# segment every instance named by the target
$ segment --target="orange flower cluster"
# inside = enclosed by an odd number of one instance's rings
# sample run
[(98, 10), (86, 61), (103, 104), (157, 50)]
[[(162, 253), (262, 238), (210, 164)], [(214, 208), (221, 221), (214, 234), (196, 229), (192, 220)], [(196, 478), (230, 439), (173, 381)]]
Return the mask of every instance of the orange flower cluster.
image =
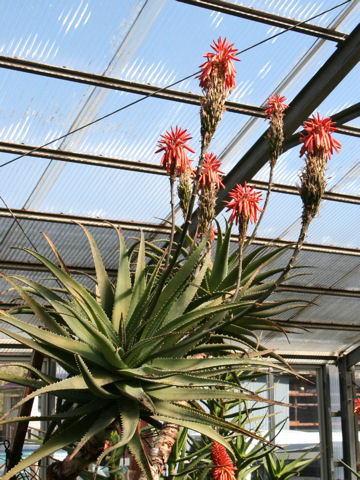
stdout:
[(171, 126), (171, 130), (167, 131), (165, 135), (161, 135), (162, 140), (158, 141), (158, 150), (154, 153), (158, 153), (164, 150), (164, 154), (161, 161), (161, 165), (166, 169), (168, 174), (178, 176), (186, 172), (191, 169), (191, 160), (189, 160), (186, 150), (192, 153), (196, 152), (186, 144), (192, 137), (188, 134), (186, 130), (176, 126), (175, 130)]
[(334, 132), (338, 130), (333, 125), (337, 122), (332, 122), (330, 118), (328, 117), (321, 118), (318, 113), (317, 116), (313, 114), (313, 118), (304, 122), (304, 126), (306, 133), (301, 134), (300, 142), (304, 144), (301, 149), (300, 156), (306, 154), (315, 155), (320, 154), (325, 154), (327, 159), (330, 159), (334, 151), (339, 152), (341, 145), (337, 140), (333, 138), (330, 132)]
[(217, 442), (212, 442), (212, 453), (213, 463), (217, 466), (212, 469), (213, 480), (235, 480), (235, 475), (234, 473), (237, 469), (233, 464), (223, 445)]
[(200, 81), (200, 85), (204, 91), (208, 90), (215, 77), (224, 79), (226, 86), (230, 94), (236, 86), (235, 77), (236, 71), (234, 67), (233, 61), (240, 61), (236, 57), (237, 49), (232, 47), (235, 45), (229, 43), (226, 38), (222, 39), (220, 36), (216, 43), (215, 39), (211, 47), (216, 53), (207, 53), (203, 56), (207, 59), (200, 67), (201, 68)]
[(218, 159), (216, 155), (212, 153), (206, 153), (199, 182), (199, 189), (202, 190), (205, 186), (210, 185), (214, 185), (218, 190), (220, 187), (224, 188), (224, 184), (222, 182), (222, 178), (221, 176), (225, 173), (218, 169), (221, 163)]
[(354, 404), (354, 414), (360, 415), (360, 399), (359, 397), (355, 399)]
[(253, 224), (257, 221), (257, 217), (258, 211), (262, 212), (263, 210), (259, 206), (259, 202), (262, 198), (262, 194), (259, 192), (254, 190), (254, 187), (249, 188), (245, 181), (244, 186), (238, 184), (229, 194), (232, 199), (231, 201), (225, 201), (227, 204), (227, 211), (232, 211), (229, 221), (233, 223), (234, 219), (237, 225), (240, 219), (250, 220)]
[(268, 98), (268, 101), (266, 105), (266, 111), (265, 109), (266, 117), (267, 119), (276, 114), (282, 114), (284, 110), (288, 108), (290, 106), (284, 103), (285, 102), (283, 101), (286, 100), (286, 96), (272, 95)]

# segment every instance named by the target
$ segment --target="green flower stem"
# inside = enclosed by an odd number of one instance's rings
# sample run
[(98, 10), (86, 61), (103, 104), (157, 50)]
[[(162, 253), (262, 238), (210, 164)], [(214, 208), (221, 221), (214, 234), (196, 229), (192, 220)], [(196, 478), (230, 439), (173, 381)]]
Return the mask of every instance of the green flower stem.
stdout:
[(277, 162), (271, 162), (270, 167), (268, 186), (266, 195), (263, 207), (263, 211), (261, 213), (250, 238), (246, 245), (247, 249), (252, 243), (256, 236), (259, 227), (264, 215), (267, 208), (273, 184), (273, 178), (275, 163)]
[(171, 174), (169, 178), (170, 178), (170, 194), (171, 216), (171, 229), (170, 238), (167, 255), (166, 263), (166, 267), (168, 267), (171, 255), (173, 244), (175, 229), (175, 208), (174, 195), (174, 191), (175, 175)]
[(249, 218), (244, 216), (239, 218), (239, 233), (238, 242), (239, 248), (238, 246), (239, 251), (238, 264), (238, 274), (237, 283), (236, 287), (235, 292), (232, 298), (232, 302), (235, 303), (241, 287), (242, 272), (243, 256), (243, 248), (246, 236), (248, 226)]

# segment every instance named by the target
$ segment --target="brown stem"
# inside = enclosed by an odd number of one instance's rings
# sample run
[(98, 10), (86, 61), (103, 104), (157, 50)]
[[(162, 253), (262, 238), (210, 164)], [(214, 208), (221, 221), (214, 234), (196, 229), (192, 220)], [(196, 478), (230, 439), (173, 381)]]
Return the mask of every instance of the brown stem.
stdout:
[[(180, 426), (170, 423), (165, 423), (152, 447), (150, 451), (150, 457), (152, 465), (151, 467), (152, 475), (152, 480), (159, 480), (166, 466), (169, 456), (178, 436)], [(144, 473), (142, 473), (139, 478), (139, 480), (148, 480)]]
[(95, 462), (103, 450), (104, 444), (114, 426), (111, 426), (90, 439), (73, 458), (70, 453), (63, 461), (56, 461), (48, 466), (46, 476), (46, 480), (75, 480), (81, 472), (87, 468), (89, 464)]

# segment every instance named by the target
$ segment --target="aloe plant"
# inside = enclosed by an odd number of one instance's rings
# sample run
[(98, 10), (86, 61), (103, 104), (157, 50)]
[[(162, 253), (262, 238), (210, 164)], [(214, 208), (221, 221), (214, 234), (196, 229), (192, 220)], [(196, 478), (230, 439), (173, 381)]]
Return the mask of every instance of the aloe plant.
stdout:
[(288, 480), (300, 475), (300, 472), (319, 457), (319, 454), (313, 457), (309, 457), (309, 453), (313, 451), (311, 449), (307, 450), (294, 460), (290, 461), (288, 456), (288, 452), (285, 451), (282, 455), (278, 455), (274, 452), (268, 453), (264, 459), (263, 463), (269, 480)]
[[(18, 407), (36, 396), (48, 394), (57, 397), (57, 408), (55, 414), (40, 417), (2, 418), (1, 423), (49, 419), (49, 429), (41, 447), (2, 477), (7, 480), (28, 466), (64, 447), (70, 446), (74, 449), (66, 462), (51, 464), (47, 478), (74, 478), (89, 462), (100, 461), (113, 450), (126, 445), (148, 478), (152, 478), (151, 467), (138, 426), (141, 419), (158, 429), (164, 421), (190, 428), (232, 450), (231, 445), (220, 432), (235, 432), (261, 440), (260, 436), (242, 426), (207, 413), (198, 405), (197, 400), (217, 399), (265, 401), (261, 397), (241, 388), (241, 380), (254, 371), (258, 373), (273, 365), (272, 361), (264, 357), (270, 352), (258, 350), (254, 330), (277, 327), (266, 318), (272, 313), (289, 307), (289, 301), (267, 302), (255, 310), (255, 316), (240, 316), (269, 284), (263, 281), (274, 272), (260, 273), (281, 251), (259, 257), (260, 249), (244, 260), (243, 287), (234, 304), (227, 301), (237, 279), (236, 267), (232, 268), (233, 257), (229, 257), (231, 269), (225, 266), (230, 237), (229, 228), (220, 240), (212, 269), (209, 253), (204, 256), (206, 239), (190, 254), (184, 257), (170, 276), (162, 272), (163, 258), (149, 272), (146, 266), (145, 242), (142, 235), (139, 245), (136, 272), (132, 274), (125, 242), (118, 229), (119, 257), (117, 278), (114, 287), (106, 271), (97, 246), (91, 234), (82, 226), (90, 245), (96, 272), (96, 287), (94, 292), (85, 287), (71, 276), (55, 246), (48, 240), (55, 255), (57, 264), (37, 252), (23, 249), (44, 265), (61, 287), (55, 289), (21, 276), (3, 276), (27, 305), (15, 311), (0, 311), (1, 320), (17, 330), (0, 327), (0, 331), (54, 360), (67, 372), (67, 378), (62, 380), (45, 374), (28, 365), (24, 365), (36, 378), (22, 378), (0, 373), (0, 378), (30, 387), (35, 390), (13, 408)], [(121, 430), (121, 439), (99, 457), (99, 450), (116, 426)], [(30, 309), (42, 323), (41, 329), (29, 324), (14, 315)], [(237, 370), (239, 382), (221, 378), (224, 373)], [(212, 355), (208, 358), (192, 358), (194, 353), (204, 350)], [(277, 368), (289, 371), (286, 365), (278, 364)], [(253, 352), (244, 354), (244, 349), (250, 347)]]

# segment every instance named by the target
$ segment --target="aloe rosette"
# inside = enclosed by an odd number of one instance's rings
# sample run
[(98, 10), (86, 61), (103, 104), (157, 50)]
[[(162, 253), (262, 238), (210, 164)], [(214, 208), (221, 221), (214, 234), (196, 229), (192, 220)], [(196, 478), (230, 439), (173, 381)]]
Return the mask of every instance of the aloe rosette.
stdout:
[[(90, 245), (96, 272), (96, 290), (92, 292), (72, 277), (55, 246), (48, 240), (55, 254), (56, 264), (39, 253), (24, 249), (47, 268), (61, 288), (52, 288), (22, 276), (4, 276), (26, 304), (22, 311), (32, 311), (42, 324), (41, 329), (18, 318), (22, 309), (0, 312), (1, 320), (17, 330), (0, 327), (1, 332), (54, 360), (68, 373), (63, 380), (42, 373), (30, 365), (24, 365), (35, 378), (14, 377), (0, 371), (0, 378), (30, 387), (34, 390), (1, 419), (1, 423), (35, 420), (50, 420), (49, 427), (43, 442), (37, 450), (2, 477), (6, 480), (43, 458), (64, 447), (72, 449), (68, 465), (92, 445), (93, 456), (88, 455), (87, 462), (99, 462), (113, 450), (126, 445), (148, 478), (152, 478), (151, 468), (139, 427), (141, 419), (156, 428), (167, 422), (190, 428), (231, 450), (231, 446), (218, 431), (231, 431), (261, 439), (258, 434), (206, 412), (198, 405), (198, 400), (221, 399), (264, 401), (261, 397), (241, 388), (238, 383), (223, 378), (223, 374), (236, 371), (241, 382), (241, 371), (247, 378), (249, 371), (260, 371), (274, 365), (271, 359), (264, 358), (257, 346), (254, 329), (279, 328), (266, 318), (273, 313), (289, 307), (288, 301), (266, 302), (254, 311), (242, 316), (270, 284), (264, 280), (273, 275), (275, 271), (261, 272), (281, 251), (257, 257), (260, 252), (252, 253), (244, 263), (243, 288), (235, 303), (228, 302), (229, 293), (236, 283), (237, 273), (234, 255), (227, 261), (230, 238), (229, 230), (219, 237), (217, 251), (213, 265), (209, 253), (205, 254), (206, 239), (189, 255), (185, 256), (170, 276), (164, 279), (162, 258), (151, 270), (146, 264), (146, 246), (143, 236), (139, 242), (136, 271), (131, 271), (129, 257), (122, 234), (118, 229), (119, 255), (117, 278), (113, 285), (106, 271), (97, 246), (91, 234), (82, 226)], [(57, 400), (56, 412), (48, 416), (7, 418), (9, 413), (29, 400), (44, 394), (54, 395)], [(106, 439), (116, 427), (120, 433), (120, 441), (98, 456)], [(54, 478), (67, 478), (61, 471), (59, 461), (51, 465)], [(208, 358), (194, 358), (190, 356), (199, 351), (209, 352)], [(276, 368), (288, 370), (287, 366), (279, 363)], [(79, 470), (85, 467), (78, 461)]]

